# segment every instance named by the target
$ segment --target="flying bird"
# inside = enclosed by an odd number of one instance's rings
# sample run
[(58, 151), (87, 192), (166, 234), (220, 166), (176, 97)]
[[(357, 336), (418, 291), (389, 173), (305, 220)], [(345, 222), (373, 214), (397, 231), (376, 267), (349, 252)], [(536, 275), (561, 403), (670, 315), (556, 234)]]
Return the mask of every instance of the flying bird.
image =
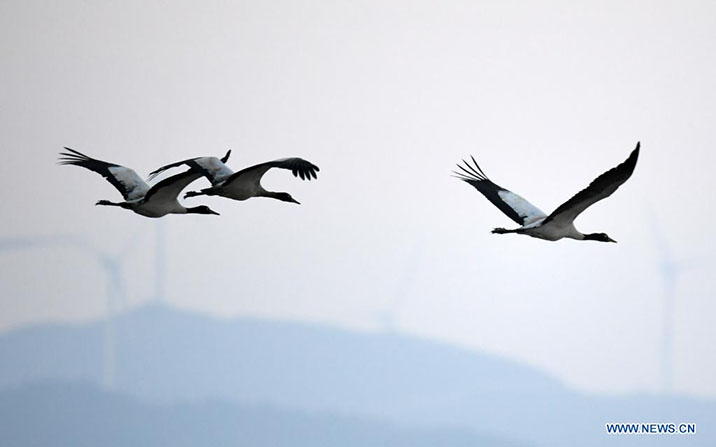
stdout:
[(573, 222), (582, 212), (595, 203), (610, 196), (632, 175), (639, 155), (640, 142), (624, 162), (600, 175), (585, 188), (548, 215), (520, 196), (494, 183), (486, 176), (472, 156), (474, 167), (463, 159), (464, 166), (458, 164), (458, 168), (463, 172), (454, 172), (458, 178), (473, 186), (506, 215), (521, 226), (515, 229), (495, 228), (492, 233), (501, 234), (512, 233), (523, 234), (537, 238), (554, 241), (564, 238), (605, 242), (617, 242), (604, 233), (583, 234), (576, 229)]
[(316, 179), (319, 168), (308, 161), (300, 158), (286, 158), (263, 163), (243, 169), (235, 173), (224, 164), (228, 159), (231, 153), (230, 149), (222, 159), (214, 157), (200, 157), (177, 162), (161, 167), (150, 174), (149, 179), (168, 169), (182, 165), (187, 165), (194, 171), (204, 176), (211, 182), (212, 186), (198, 191), (192, 191), (185, 194), (185, 198), (202, 195), (219, 196), (241, 201), (254, 197), (268, 197), (287, 202), (301, 204), (288, 193), (268, 191), (261, 184), (261, 179), (266, 172), (272, 168), (279, 168), (292, 171), (293, 175), (304, 180)]
[(113, 185), (124, 197), (125, 202), (113, 202), (106, 200), (100, 200), (94, 205), (116, 206), (131, 210), (140, 215), (153, 218), (163, 217), (167, 214), (220, 214), (203, 205), (189, 208), (185, 207), (178, 202), (177, 198), (181, 191), (192, 182), (201, 177), (200, 173), (191, 170), (166, 178), (150, 187), (146, 182), (142, 180), (134, 170), (123, 166), (95, 159), (70, 148), (65, 147), (66, 152), (60, 153), (59, 164), (80, 166), (98, 173)]

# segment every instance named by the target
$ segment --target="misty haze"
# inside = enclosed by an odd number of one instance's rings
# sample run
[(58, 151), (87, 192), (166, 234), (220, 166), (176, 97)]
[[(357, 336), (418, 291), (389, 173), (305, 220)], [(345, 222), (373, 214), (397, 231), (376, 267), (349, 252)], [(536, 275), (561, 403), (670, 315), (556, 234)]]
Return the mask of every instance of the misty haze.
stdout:
[[(716, 398), (714, 233), (707, 228), (711, 219), (716, 111), (716, 5), (708, 2), (574, 2), (358, 1), (59, 2), (6, 0), (0, 3), (0, 130), (4, 159), (0, 169), (0, 446), (200, 446), (491, 446), (716, 445)], [(479, 183), (484, 177), (521, 195), (548, 215), (602, 173), (625, 164), (612, 180), (624, 183), (611, 196), (590, 206), (574, 223), (589, 239), (548, 241), (512, 234), (490, 234), (494, 228), (515, 229), (537, 214), (503, 214)], [(132, 168), (142, 180), (169, 165), (145, 186), (125, 190), (103, 177), (100, 160)], [(605, 423), (691, 424), (691, 434), (613, 434)], [(211, 175), (185, 172), (195, 157), (221, 157), (231, 156)], [(146, 195), (160, 201), (135, 212), (97, 201), (119, 202)], [(178, 175), (181, 190), (149, 194), (150, 187)], [(69, 155), (78, 167), (57, 166), (68, 147), (94, 160)], [(232, 189), (221, 182), (252, 167)]]

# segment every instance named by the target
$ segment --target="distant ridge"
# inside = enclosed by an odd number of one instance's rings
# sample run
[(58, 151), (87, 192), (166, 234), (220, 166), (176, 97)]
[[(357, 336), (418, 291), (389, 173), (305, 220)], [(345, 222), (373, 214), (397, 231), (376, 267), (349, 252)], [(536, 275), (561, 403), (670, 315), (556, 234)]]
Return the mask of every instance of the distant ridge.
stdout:
[(89, 446), (115, 447), (166, 446), (328, 447), (376, 447), (380, 446), (391, 447), (516, 447), (524, 445), (455, 429), (431, 430), (398, 427), (387, 423), (360, 418), (321, 413), (313, 413), (279, 410), (264, 406), (249, 406), (219, 401), (186, 402), (173, 405), (148, 404), (118, 393), (109, 393), (87, 383), (71, 382), (46, 382), (32, 384), (0, 392), (0, 445), (15, 446), (40, 445), (44, 447)]
[[(637, 421), (692, 421), (701, 427), (697, 436), (679, 439), (693, 445), (716, 444), (716, 435), (709, 427), (716, 418), (716, 402), (648, 396), (603, 397), (584, 395), (565, 388), (560, 382), (534, 368), (493, 356), (421, 339), (393, 334), (366, 334), (315, 325), (244, 318), (218, 319), (154, 305), (132, 311), (118, 318), (116, 325), (117, 390), (148, 402), (165, 403), (214, 399), (244, 404), (262, 404), (299, 411), (337, 412), (427, 429), (461, 427), (481, 433), (548, 446), (570, 445), (595, 446), (615, 441), (604, 433), (604, 422)], [(36, 380), (80, 380), (101, 384), (101, 322), (74, 326), (62, 325), (35, 326), (0, 335), (0, 390)], [(669, 439), (651, 437), (649, 445), (656, 445)]]

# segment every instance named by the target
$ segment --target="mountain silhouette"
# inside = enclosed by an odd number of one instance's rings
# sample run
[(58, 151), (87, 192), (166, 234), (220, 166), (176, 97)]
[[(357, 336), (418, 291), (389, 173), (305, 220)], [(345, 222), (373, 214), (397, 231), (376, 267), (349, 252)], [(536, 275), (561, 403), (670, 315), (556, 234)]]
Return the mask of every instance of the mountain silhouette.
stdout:
[[(141, 308), (118, 317), (116, 321), (116, 390), (154, 405), (216, 400), (244, 405), (264, 405), (293, 411), (337, 413), (369, 418), (421, 429), (442, 429), (460, 427), (476, 432), (538, 445), (602, 445), (608, 442), (620, 445), (655, 445), (674, 441), (665, 436), (640, 437), (607, 435), (603, 424), (610, 422), (696, 422), (698, 434), (678, 437), (683, 445), (713, 445), (716, 440), (710, 421), (716, 420), (715, 401), (642, 395), (602, 397), (575, 392), (551, 376), (514, 361), (437, 342), (394, 334), (368, 334), (303, 323), (270, 321), (249, 318), (219, 319), (155, 305)], [(68, 380), (101, 383), (102, 367), (103, 326), (101, 322), (78, 325), (43, 325), (16, 330), (0, 337), (0, 390), (39, 380)]]
[(524, 445), (473, 434), (465, 430), (426, 430), (399, 427), (386, 423), (366, 419), (328, 414), (279, 410), (264, 406), (250, 406), (218, 401), (207, 401), (173, 404), (148, 404), (120, 394), (106, 392), (86, 383), (70, 382), (33, 383), (0, 393), (0, 446), (94, 446), (113, 447), (170, 446), (174, 447), (191, 446), (312, 447), (359, 447), (366, 446), (381, 447), (470, 447), (474, 446), (503, 447)]

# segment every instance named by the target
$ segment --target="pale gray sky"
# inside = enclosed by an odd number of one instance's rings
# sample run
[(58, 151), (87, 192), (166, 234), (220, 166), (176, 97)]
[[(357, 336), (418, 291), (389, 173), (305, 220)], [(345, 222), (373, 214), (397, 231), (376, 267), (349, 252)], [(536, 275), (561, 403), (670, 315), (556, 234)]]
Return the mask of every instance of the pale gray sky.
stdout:
[[(155, 221), (118, 209), (93, 207), (95, 200), (120, 197), (100, 176), (79, 168), (55, 166), (57, 152), (67, 145), (98, 158), (130, 166), (143, 175), (159, 166), (183, 158), (234, 151), (229, 164), (233, 169), (278, 157), (301, 156), (321, 166), (318, 182), (300, 182), (284, 171), (270, 172), (263, 182), (269, 189), (290, 191), (302, 206), (259, 199), (241, 203), (212, 198), (190, 202), (208, 204), (222, 216), (171, 216), (165, 219), (168, 238), (168, 300), (174, 305), (225, 316), (246, 315), (321, 322), (374, 331), (391, 311), (398, 331), (448, 341), (524, 361), (553, 373), (575, 387), (596, 393), (658, 390), (662, 289), (658, 252), (648, 219), (656, 215), (677, 259), (695, 259), (680, 277), (675, 315), (675, 389), (682, 393), (716, 396), (713, 254), (713, 177), (716, 111), (716, 5), (712, 2), (554, 2), (398, 1), (104, 2), (4, 1), (0, 5), (0, 131), (4, 160), (0, 166), (1, 238), (75, 233), (108, 253), (127, 249), (124, 266), (130, 303), (134, 306), (152, 297)], [(103, 315), (105, 284), (102, 270), (84, 253), (64, 246), (0, 254), (0, 331), (33, 322), (85, 320)], [(491, 228), (513, 224), (471, 187), (449, 176), (456, 162), (472, 153), (493, 180), (549, 211), (627, 156), (639, 139), (643, 149), (634, 176), (615, 195), (582, 215), (576, 223), (584, 232), (605, 231), (620, 244), (539, 241), (512, 235), (490, 235)]]

